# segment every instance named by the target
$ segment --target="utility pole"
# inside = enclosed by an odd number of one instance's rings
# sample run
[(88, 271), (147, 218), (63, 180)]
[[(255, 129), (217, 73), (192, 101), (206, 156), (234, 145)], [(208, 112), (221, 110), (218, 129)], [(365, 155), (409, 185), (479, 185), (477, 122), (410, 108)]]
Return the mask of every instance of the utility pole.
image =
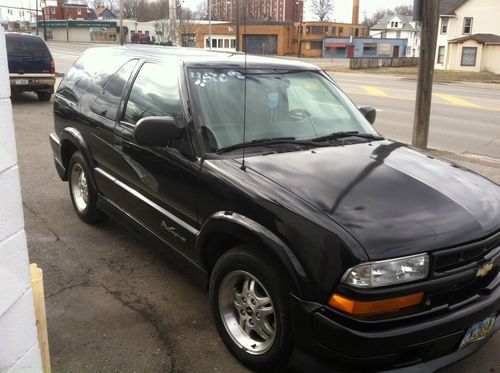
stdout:
[(39, 33), (38, 16), (38, 0), (36, 0), (36, 10), (35, 14), (36, 28), (36, 34), (38, 37)]
[(212, 47), (212, 7), (212, 1), (210, 0), (208, 0), (208, 19), (209, 25), (208, 23), (209, 31), (209, 40), (208, 38), (209, 44), (209, 49), (213, 48)]
[[(300, 57), (301, 55), (301, 38), (302, 32), (303, 14), (303, 1), (302, 4), (302, 8), (300, 11), (300, 20), (298, 30), (298, 48), (297, 57)], [(295, 5), (300, 5), (301, 1), (297, 1)]]
[(120, 23), (120, 45), (122, 45), (124, 44), (124, 40), (123, 23), (123, 0), (120, 0), (120, 7), (119, 11)]
[(241, 50), (240, 47), (240, 0), (236, 0), (236, 44), (236, 50), (237, 52)]
[(427, 149), (430, 117), (431, 111), (433, 80), (436, 51), (439, 16), (439, 1), (431, 0), (414, 0), (414, 21), (422, 21), (420, 55), (417, 90), (412, 142), (413, 146), (423, 149)]
[(69, 42), (69, 26), (68, 9), (68, 4), (67, 0), (66, 0), (64, 4), (65, 13), (66, 23), (66, 30), (67, 42)]
[(44, 41), (47, 41), (46, 21), (45, 16), (45, 10), (47, 5), (46, 4), (46, 0), (44, 0), (44, 7), (42, 9), (42, 13), (43, 29)]

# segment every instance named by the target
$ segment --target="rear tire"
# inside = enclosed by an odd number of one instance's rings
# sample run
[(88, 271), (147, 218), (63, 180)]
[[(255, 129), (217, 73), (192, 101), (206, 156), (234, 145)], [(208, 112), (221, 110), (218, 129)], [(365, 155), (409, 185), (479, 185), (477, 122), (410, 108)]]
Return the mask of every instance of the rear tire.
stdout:
[(50, 92), (37, 92), (37, 94), (39, 101), (43, 101), (45, 102), (50, 100), (52, 95), (52, 93)]
[(81, 220), (89, 224), (95, 224), (104, 220), (106, 216), (97, 206), (98, 194), (93, 185), (91, 179), (91, 172), (81, 152), (77, 151), (71, 157), (68, 168), (69, 172), (68, 179), (69, 189), (72, 203), (76, 213)]
[(255, 371), (280, 371), (286, 368), (293, 348), (293, 340), (290, 316), (287, 281), (287, 275), (280, 265), (270, 258), (261, 254), (253, 247), (246, 245), (242, 245), (231, 250), (223, 255), (217, 262), (213, 270), (210, 280), (210, 297), (212, 314), (219, 334), (226, 346), (240, 362)]

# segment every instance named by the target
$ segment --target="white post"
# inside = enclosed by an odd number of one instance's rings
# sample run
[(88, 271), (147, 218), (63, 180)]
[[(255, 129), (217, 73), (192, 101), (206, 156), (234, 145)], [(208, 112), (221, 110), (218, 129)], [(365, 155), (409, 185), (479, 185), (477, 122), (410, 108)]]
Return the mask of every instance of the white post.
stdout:
[(0, 26), (0, 117), (3, 118), (0, 130), (0, 281), (0, 372), (17, 371), (42, 372), (42, 367), (40, 351), (38, 343), (33, 300), (29, 268), (29, 263), (25, 233), (17, 159), (8, 74), (5, 38), (4, 30)]

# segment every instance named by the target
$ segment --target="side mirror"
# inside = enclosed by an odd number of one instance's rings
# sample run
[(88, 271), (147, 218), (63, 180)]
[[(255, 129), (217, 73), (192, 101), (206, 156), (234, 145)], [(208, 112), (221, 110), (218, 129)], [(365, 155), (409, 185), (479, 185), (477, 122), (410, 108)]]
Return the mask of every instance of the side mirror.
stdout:
[(373, 125), (376, 119), (376, 109), (372, 107), (362, 107), (358, 109), (368, 121), (369, 123)]
[(180, 124), (172, 117), (167, 116), (163, 117), (155, 116), (157, 117), (150, 116), (152, 117), (144, 117), (138, 121), (134, 130), (134, 136), (137, 144), (147, 146), (166, 146), (173, 140), (182, 138), (184, 133), (184, 127)]

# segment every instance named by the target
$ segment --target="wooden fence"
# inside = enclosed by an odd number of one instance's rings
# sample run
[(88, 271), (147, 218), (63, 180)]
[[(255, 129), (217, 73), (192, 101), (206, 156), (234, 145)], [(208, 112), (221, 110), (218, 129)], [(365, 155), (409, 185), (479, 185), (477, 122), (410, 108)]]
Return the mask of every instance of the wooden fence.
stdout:
[(413, 57), (391, 58), (383, 58), (361, 57), (358, 57), (350, 59), (350, 69), (366, 69), (384, 67), (416, 66), (419, 62), (419, 58)]

